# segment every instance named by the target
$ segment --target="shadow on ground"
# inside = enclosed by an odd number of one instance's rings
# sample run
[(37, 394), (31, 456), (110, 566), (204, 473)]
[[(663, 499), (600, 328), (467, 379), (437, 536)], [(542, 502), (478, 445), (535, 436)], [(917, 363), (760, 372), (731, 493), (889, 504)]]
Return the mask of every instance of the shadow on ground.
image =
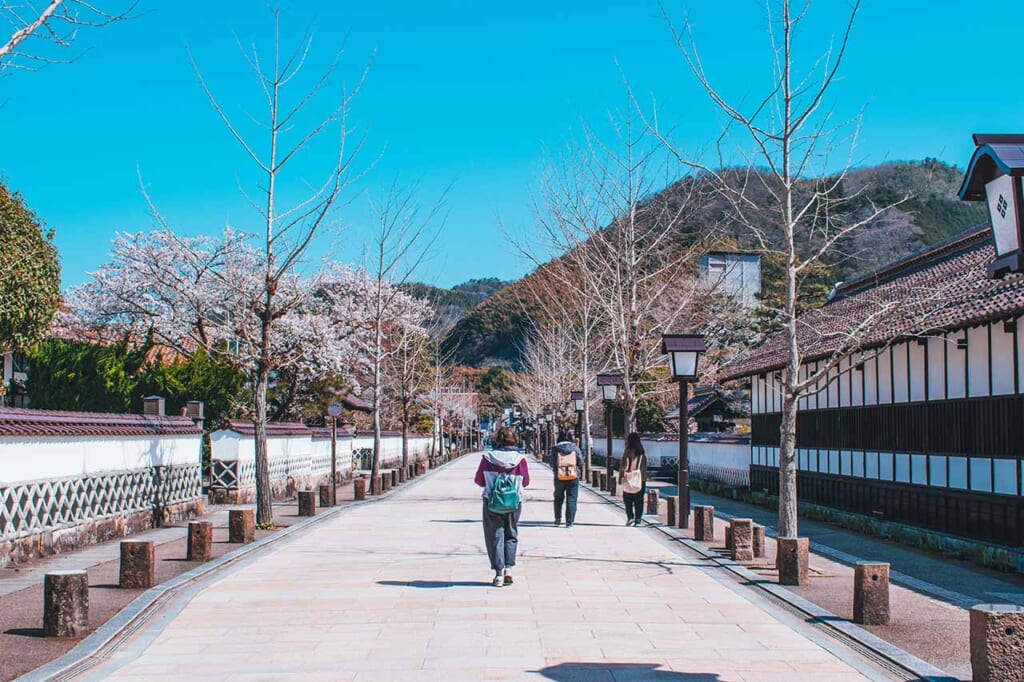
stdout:
[(44, 638), (45, 634), (43, 628), (14, 628), (5, 630), (3, 634), (8, 635), (21, 636), (37, 638)]
[(387, 581), (378, 581), (378, 585), (387, 586), (409, 587), (423, 589), (439, 589), (457, 587), (488, 587), (492, 586), (492, 582), (476, 581), (431, 581), (427, 580), (399, 581), (389, 580)]
[(560, 682), (641, 682), (649, 680), (653, 682), (718, 682), (720, 678), (717, 674), (705, 673), (684, 673), (659, 669), (659, 664), (643, 663), (562, 663), (534, 671), (548, 679)]

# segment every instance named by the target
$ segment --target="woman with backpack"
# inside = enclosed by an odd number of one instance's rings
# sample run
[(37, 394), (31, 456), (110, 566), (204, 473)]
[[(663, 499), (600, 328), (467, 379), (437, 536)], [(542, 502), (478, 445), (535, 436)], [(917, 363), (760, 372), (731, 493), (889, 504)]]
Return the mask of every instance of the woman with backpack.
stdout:
[(494, 575), (493, 586), (498, 587), (514, 583), (510, 570), (515, 566), (518, 540), (518, 523), (522, 509), (523, 489), (529, 485), (530, 479), (526, 460), (518, 447), (518, 435), (508, 426), (499, 429), (494, 439), (495, 449), (483, 452), (475, 477), (475, 483), (483, 488), (483, 527), (487, 552)]
[(627, 519), (626, 525), (640, 526), (642, 521), (644, 501), (646, 490), (648, 461), (639, 434), (634, 432), (627, 436), (624, 450), (620, 465), (619, 478), (619, 483), (623, 493)]
[(549, 462), (554, 474), (554, 525), (559, 527), (562, 517), (562, 508), (564, 503), (566, 527), (572, 527), (575, 520), (580, 476), (584, 469), (584, 460), (581, 452), (567, 432), (561, 432), (558, 443), (552, 448)]

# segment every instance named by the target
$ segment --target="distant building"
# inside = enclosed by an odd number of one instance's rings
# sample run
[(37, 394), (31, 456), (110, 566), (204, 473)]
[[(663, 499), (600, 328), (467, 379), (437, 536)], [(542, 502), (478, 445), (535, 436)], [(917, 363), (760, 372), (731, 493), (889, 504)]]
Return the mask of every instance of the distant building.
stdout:
[(28, 364), (26, 356), (19, 352), (5, 352), (2, 357), (3, 375), (2, 373), (3, 385), (6, 389), (6, 394), (0, 397), (0, 406), (21, 407), (28, 407), (28, 400), (25, 388), (28, 377)]
[(759, 254), (739, 252), (721, 252), (713, 251), (704, 255), (699, 262), (702, 282), (717, 293), (734, 298), (746, 307), (758, 306), (761, 292), (761, 258)]
[[(985, 269), (995, 255), (988, 225), (966, 232), (856, 280), (841, 284), (827, 305), (803, 316), (798, 339), (804, 350), (802, 377), (815, 370), (835, 352), (845, 336), (828, 331), (854, 328), (876, 309), (873, 301), (911, 296), (886, 325), (864, 340), (863, 351), (844, 357), (815, 391), (800, 400), (797, 422), (797, 484), (800, 500), (1012, 546), (1024, 546), (1024, 336), (1021, 325), (1024, 314), (1024, 274), (989, 280)], [(788, 355), (781, 334), (726, 368), (720, 380), (749, 380), (752, 400), (751, 486), (777, 495), (781, 412), (781, 373)], [(941, 291), (937, 312), (922, 322), (912, 296), (927, 297)]]

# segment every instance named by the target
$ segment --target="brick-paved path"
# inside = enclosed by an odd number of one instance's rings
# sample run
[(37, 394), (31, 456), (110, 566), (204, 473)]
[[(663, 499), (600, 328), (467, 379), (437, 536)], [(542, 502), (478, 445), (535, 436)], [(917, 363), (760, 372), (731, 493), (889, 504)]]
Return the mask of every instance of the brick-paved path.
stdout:
[(521, 553), (513, 587), (493, 588), (482, 544), (479, 491), (470, 481), (478, 459), (472, 454), (378, 502), (353, 508), (266, 552), (155, 618), (88, 678), (136, 680), (173, 679), (431, 680), (538, 679), (565, 680), (846, 680), (884, 677), (835, 643), (821, 638), (799, 620), (775, 610), (746, 589), (711, 574), (711, 570), (669, 548), (649, 529), (625, 528), (619, 511), (583, 493), (576, 527), (569, 529), (550, 526), (551, 474), (535, 463), (521, 529)]

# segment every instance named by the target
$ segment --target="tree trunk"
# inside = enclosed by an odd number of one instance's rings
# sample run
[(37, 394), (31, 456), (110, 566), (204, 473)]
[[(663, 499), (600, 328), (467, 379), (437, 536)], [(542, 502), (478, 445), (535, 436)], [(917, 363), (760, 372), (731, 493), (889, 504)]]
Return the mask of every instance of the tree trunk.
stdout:
[(403, 402), (402, 413), (402, 466), (407, 468), (409, 464), (408, 435), (408, 404)]
[(272, 492), (270, 480), (269, 461), (267, 443), (267, 403), (268, 371), (261, 367), (257, 373), (254, 401), (255, 405), (254, 425), (256, 501), (256, 525), (267, 527), (273, 524)]
[(797, 537), (798, 525), (797, 472), (795, 458), (797, 402), (786, 395), (783, 402), (782, 418), (780, 430), (779, 467), (779, 506), (778, 533), (780, 537)]

